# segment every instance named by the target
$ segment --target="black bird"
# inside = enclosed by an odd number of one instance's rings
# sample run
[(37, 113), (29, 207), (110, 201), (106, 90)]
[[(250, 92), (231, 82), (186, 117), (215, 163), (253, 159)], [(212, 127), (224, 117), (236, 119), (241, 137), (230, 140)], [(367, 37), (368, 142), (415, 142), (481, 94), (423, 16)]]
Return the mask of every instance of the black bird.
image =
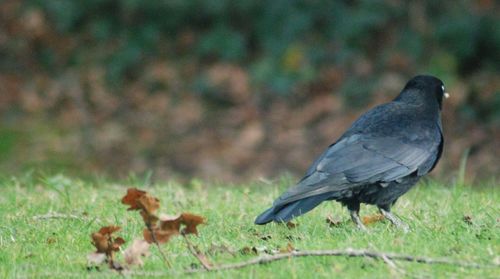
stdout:
[(255, 223), (260, 225), (272, 222), (286, 222), (311, 210), (325, 200), (335, 200), (347, 206), (353, 221), (361, 230), (365, 228), (359, 217), (360, 203), (372, 204), (377, 206), (382, 214), (395, 225), (407, 231), (409, 227), (390, 212), (391, 206), (426, 174), (435, 167), (441, 156), (443, 148), (443, 137), (440, 111), (441, 113), (443, 97), (448, 97), (441, 80), (432, 76), (420, 75), (411, 79), (396, 98), (391, 102), (377, 106), (363, 115), (353, 123), (351, 127), (314, 162), (300, 181), (277, 199), (270, 208), (256, 218)]

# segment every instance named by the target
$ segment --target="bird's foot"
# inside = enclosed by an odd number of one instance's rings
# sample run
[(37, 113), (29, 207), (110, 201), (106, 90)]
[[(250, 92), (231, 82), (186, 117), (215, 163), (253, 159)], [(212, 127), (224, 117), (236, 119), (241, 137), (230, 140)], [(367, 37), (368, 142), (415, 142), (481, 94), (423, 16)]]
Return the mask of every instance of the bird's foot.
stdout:
[(389, 211), (383, 210), (385, 209), (380, 209), (380, 213), (394, 225), (402, 230), (406, 233), (408, 233), (410, 230), (410, 226), (405, 223)]
[(351, 218), (352, 220), (356, 225), (358, 229), (364, 232), (368, 232), (367, 228), (365, 226), (361, 220), (359, 216), (359, 215), (358, 211), (352, 210), (348, 211), (350, 212)]
[(358, 230), (359, 229), (360, 231), (367, 232), (368, 232), (368, 230), (364, 224), (360, 223), (358, 224), (356, 224)]

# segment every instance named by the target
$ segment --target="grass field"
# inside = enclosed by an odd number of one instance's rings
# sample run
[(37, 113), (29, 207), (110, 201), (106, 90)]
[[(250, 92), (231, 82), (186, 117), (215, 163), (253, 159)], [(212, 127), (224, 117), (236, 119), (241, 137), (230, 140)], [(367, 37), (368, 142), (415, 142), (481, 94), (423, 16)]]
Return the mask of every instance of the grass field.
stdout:
[[(498, 267), (491, 267), (476, 269), (450, 265), (434, 265), (396, 261), (396, 268), (383, 261), (369, 258), (331, 257), (292, 258), (263, 265), (253, 265), (241, 269), (188, 275), (192, 277), (222, 278), (319, 278), (324, 277), (365, 278), (500, 278), (500, 190), (495, 183), (478, 187), (444, 185), (433, 181), (422, 182), (398, 201), (393, 211), (411, 226), (411, 232), (405, 234), (386, 221), (368, 224), (369, 233), (358, 231), (348, 218), (347, 210), (337, 203), (327, 202), (295, 221), (299, 225), (294, 228), (278, 225), (256, 226), (252, 223), (256, 215), (269, 206), (277, 195), (294, 181), (290, 178), (283, 178), (277, 181), (235, 185), (206, 184), (196, 180), (184, 186), (174, 182), (160, 182), (151, 186), (137, 178), (120, 184), (97, 179), (83, 181), (59, 175), (35, 178), (29, 175), (24, 177), (1, 179), (0, 184), (0, 278), (48, 277), (52, 278), (87, 277), (119, 277), (118, 273), (106, 269), (88, 271), (86, 256), (95, 249), (90, 242), (90, 234), (107, 225), (117, 225), (123, 228), (118, 234), (126, 240), (125, 248), (133, 239), (142, 236), (143, 222), (137, 212), (129, 211), (119, 202), (128, 187), (138, 187), (161, 199), (160, 213), (172, 214), (190, 212), (206, 216), (208, 223), (200, 227), (200, 237), (191, 237), (192, 242), (200, 247), (213, 263), (232, 263), (246, 260), (258, 255), (240, 251), (255, 248), (263, 256), (269, 251), (282, 249), (290, 245), (299, 250), (354, 248), (464, 261), (487, 265), (496, 263)], [(168, 269), (159, 256), (156, 247), (151, 247), (152, 255), (146, 259), (144, 267), (134, 267), (132, 271), (164, 277), (182, 274), (183, 270), (199, 266), (198, 262), (188, 251), (180, 236), (162, 246), (172, 264)], [(361, 215), (376, 214), (376, 208), (362, 205)], [(330, 215), (341, 221), (339, 225), (331, 227), (324, 220)]]

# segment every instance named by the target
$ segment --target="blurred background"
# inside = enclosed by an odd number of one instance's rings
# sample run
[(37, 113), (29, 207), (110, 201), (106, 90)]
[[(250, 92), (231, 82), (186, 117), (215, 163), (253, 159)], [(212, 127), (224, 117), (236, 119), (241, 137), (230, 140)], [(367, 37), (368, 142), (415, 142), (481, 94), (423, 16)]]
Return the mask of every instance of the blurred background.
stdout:
[(366, 1), (278, 0), (271, 1), (187, 0), (156, 1), (128, 0), (0, 0), (0, 168), (2, 176), (38, 169), (84, 175), (103, 174), (115, 177), (152, 172), (156, 178), (191, 177), (229, 181), (237, 181), (276, 177), (286, 172), (298, 175), (364, 111), (397, 95), (408, 79), (417, 74), (426, 73), (441, 77), (452, 96), (444, 104), (443, 119), (446, 142), (443, 158), (433, 175), (444, 180), (456, 176), (462, 158), (467, 158), (466, 178), (471, 179), (489, 179), (500, 174), (500, 10), (498, 2), (493, 0), (463, 1), (411, 1), (389, 0)]

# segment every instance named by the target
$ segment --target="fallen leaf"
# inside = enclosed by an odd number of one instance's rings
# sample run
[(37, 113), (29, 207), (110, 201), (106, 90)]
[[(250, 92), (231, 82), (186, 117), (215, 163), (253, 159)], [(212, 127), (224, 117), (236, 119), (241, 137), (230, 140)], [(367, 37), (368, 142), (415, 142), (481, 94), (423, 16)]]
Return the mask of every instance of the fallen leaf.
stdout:
[[(144, 240), (148, 243), (165, 243), (169, 241), (172, 236), (180, 234), (186, 235), (191, 234), (198, 234), (197, 226), (204, 223), (205, 219), (201, 216), (196, 215), (189, 213), (185, 213), (175, 216), (169, 216), (163, 215), (161, 218), (157, 217), (156, 212), (160, 206), (160, 201), (146, 192), (135, 188), (129, 188), (126, 195), (122, 199), (122, 203), (130, 206), (127, 210), (140, 210), (140, 214), (145, 222), (147, 228), (143, 230)], [(107, 248), (101, 240), (98, 235), (95, 235), (96, 239), (95, 241), (97, 246), (104, 246), (101, 248)], [(157, 224), (158, 220), (160, 221), (159, 225)], [(182, 230), (180, 228), (184, 226)]]
[(154, 214), (151, 214), (144, 210), (141, 210), (140, 213), (141, 217), (142, 215), (143, 220), (147, 227), (151, 227), (155, 226), (159, 218)]
[(155, 225), (159, 218), (155, 215), (160, 206), (160, 202), (157, 198), (152, 196), (148, 193), (144, 191), (134, 188), (129, 188), (126, 195), (122, 199), (122, 203), (131, 206), (126, 210), (140, 210), (140, 213), (145, 223), (148, 227)]
[(145, 240), (149, 243), (154, 243), (156, 239), (156, 241), (161, 244), (164, 243), (168, 242), (172, 236), (178, 235), (179, 233), (178, 231), (168, 230), (162, 230), (158, 228), (154, 228), (150, 231), (149, 229), (145, 228), (143, 231), (143, 235)]
[(337, 227), (341, 224), (341, 220), (334, 218), (330, 215), (326, 217), (326, 223), (331, 227)]
[(384, 220), (384, 216), (380, 214), (373, 214), (375, 215), (364, 216), (362, 219), (363, 224), (367, 225), (369, 224), (376, 223), (376, 222)]
[(137, 204), (139, 204), (140, 208), (144, 210), (148, 213), (151, 214), (155, 214), (156, 210), (158, 210), (160, 206), (159, 201), (160, 200), (152, 196), (147, 193), (144, 194), (137, 199)]
[(115, 238), (112, 242), (111, 249), (114, 251), (118, 251), (121, 245), (123, 245), (126, 241), (122, 238), (120, 237)]
[[(151, 226), (152, 230), (146, 229), (143, 231), (144, 239), (149, 243), (154, 243), (153, 235), (159, 243), (164, 243), (168, 242), (171, 237), (177, 235), (181, 234), (185, 235), (192, 234), (198, 234), (197, 226), (204, 223), (206, 221), (203, 217), (189, 213), (184, 213), (175, 216), (171, 216), (163, 215), (160, 219), (159, 226)], [(182, 225), (185, 227), (181, 230)], [(150, 232), (153, 231), (153, 234)]]
[(121, 237), (113, 238), (112, 234), (121, 228), (117, 226), (109, 226), (103, 227), (98, 232), (90, 234), (92, 239), (92, 243), (96, 248), (98, 253), (103, 253), (107, 255), (111, 260), (113, 256), (113, 252), (118, 251), (121, 245), (125, 244), (125, 240)]
[(121, 199), (122, 204), (125, 204), (131, 206), (126, 210), (137, 210), (141, 209), (140, 205), (138, 201), (140, 197), (147, 193), (146, 192), (138, 189), (136, 188), (129, 188), (126, 195)]
[(118, 226), (105, 226), (107, 227), (102, 227), (99, 231), (100, 234), (105, 235), (110, 235), (115, 232), (120, 230), (121, 228)]
[[(160, 228), (163, 230), (171, 230), (176, 231), (183, 234), (198, 234), (197, 226), (205, 223), (205, 219), (201, 216), (188, 213), (184, 213), (174, 216), (163, 216), (160, 220)], [(186, 226), (181, 232), (181, 225)]]
[(92, 233), (91, 237), (92, 239), (92, 243), (96, 248), (98, 253), (104, 253), (106, 254), (109, 249), (109, 246), (108, 239), (105, 235), (98, 233)]
[(181, 222), (182, 222), (182, 218), (181, 214), (173, 216), (165, 215), (160, 216), (160, 228), (163, 230), (172, 230), (180, 232)]
[(180, 222), (186, 226), (182, 231), (182, 234), (186, 235), (189, 234), (193, 234), (198, 235), (197, 226), (205, 223), (205, 219), (202, 216), (196, 215), (189, 213), (182, 213), (181, 215), (182, 221)]
[(94, 265), (98, 265), (107, 260), (110, 268), (120, 271), (124, 268), (118, 263), (113, 261), (113, 253), (119, 250), (121, 245), (125, 243), (124, 239), (120, 237), (113, 238), (112, 234), (121, 228), (117, 226), (106, 226), (108, 227), (103, 227), (97, 232), (91, 234), (92, 240), (92, 244), (96, 247), (97, 251), (95, 253), (89, 254), (87, 258), (90, 266)]
[(463, 221), (467, 224), (469, 225), (473, 225), (472, 218), (470, 215), (464, 215), (463, 217)]
[(124, 252), (124, 256), (125, 262), (129, 265), (136, 265), (143, 266), (144, 262), (143, 262), (142, 258), (150, 255), (150, 253), (149, 249), (150, 245), (146, 240), (140, 239), (135, 239), (132, 243)]
[(299, 225), (294, 223), (290, 221), (286, 223), (286, 226), (290, 229), (295, 228)]

